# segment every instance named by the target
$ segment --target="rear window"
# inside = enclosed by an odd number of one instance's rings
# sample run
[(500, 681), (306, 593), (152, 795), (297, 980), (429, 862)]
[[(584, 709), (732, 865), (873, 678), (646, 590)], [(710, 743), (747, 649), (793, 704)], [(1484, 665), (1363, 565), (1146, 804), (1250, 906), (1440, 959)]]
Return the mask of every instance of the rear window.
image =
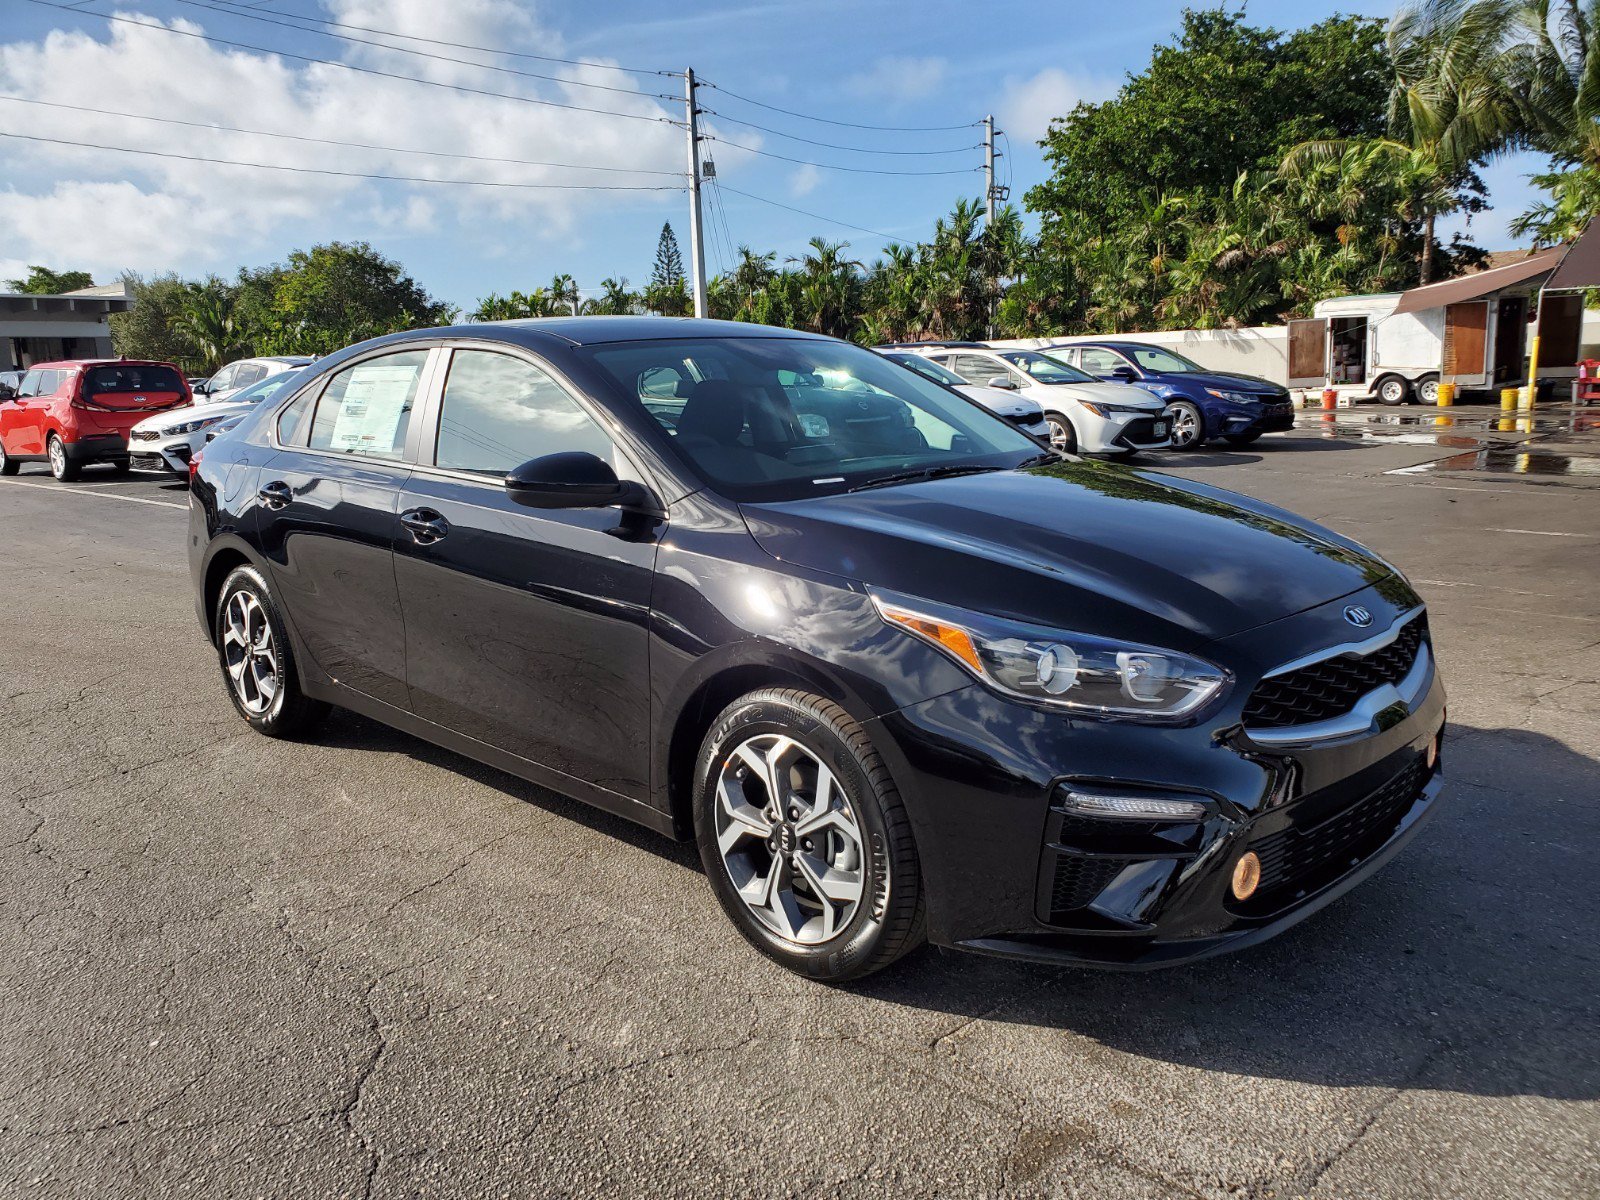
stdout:
[(175, 392), (182, 393), (185, 383), (173, 367), (161, 365), (116, 365), (90, 368), (84, 374), (84, 393), (90, 397), (132, 393)]

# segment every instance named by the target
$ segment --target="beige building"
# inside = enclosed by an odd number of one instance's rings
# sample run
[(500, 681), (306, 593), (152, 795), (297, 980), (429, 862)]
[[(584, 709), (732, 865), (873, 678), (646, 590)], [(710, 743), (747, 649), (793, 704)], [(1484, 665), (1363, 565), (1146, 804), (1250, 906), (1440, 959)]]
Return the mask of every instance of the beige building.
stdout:
[(113, 352), (108, 317), (113, 313), (128, 311), (132, 304), (121, 282), (55, 295), (39, 295), (0, 293), (0, 370), (22, 369), (39, 362), (112, 356)]

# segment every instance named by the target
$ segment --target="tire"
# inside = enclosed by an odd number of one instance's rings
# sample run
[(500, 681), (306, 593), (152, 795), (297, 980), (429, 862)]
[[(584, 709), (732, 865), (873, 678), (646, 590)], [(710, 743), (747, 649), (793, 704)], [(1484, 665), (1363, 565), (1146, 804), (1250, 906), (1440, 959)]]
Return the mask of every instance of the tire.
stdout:
[(1224, 435), (1224, 440), (1231, 445), (1239, 447), (1247, 446), (1258, 440), (1262, 435), (1260, 431), (1248, 432), (1249, 433)]
[[(923, 941), (924, 911), (918, 854), (901, 800), (887, 769), (859, 724), (834, 703), (798, 690), (770, 689), (747, 694), (723, 712), (706, 736), (696, 763), (695, 831), (708, 880), (727, 917), (755, 948), (789, 970), (816, 980), (840, 984), (881, 970)], [(838, 894), (828, 899), (810, 880), (833, 882)], [(828, 800), (819, 798), (824, 770), (833, 781)], [(775, 807), (768, 779), (783, 793)]]
[(1408, 381), (1398, 376), (1387, 376), (1379, 382), (1376, 394), (1382, 404), (1393, 407), (1406, 404), (1410, 400), (1411, 390)]
[(1415, 395), (1418, 403), (1428, 406), (1437, 406), (1438, 392), (1440, 381), (1437, 376), (1425, 376), (1417, 382)]
[(17, 475), (20, 470), (20, 462), (6, 454), (3, 443), (0, 443), (0, 476), (8, 477)]
[(1050, 447), (1060, 453), (1077, 453), (1079, 444), (1075, 428), (1067, 417), (1060, 413), (1051, 411), (1045, 413), (1045, 420), (1048, 428)]
[(1182, 451), (1197, 449), (1206, 442), (1204, 415), (1197, 406), (1187, 401), (1174, 401), (1167, 406), (1171, 425), (1173, 450)]
[[(292, 650), (279, 610), (264, 578), (255, 568), (242, 564), (227, 576), (217, 597), (213, 630), (223, 680), (237, 713), (253, 728), (268, 737), (289, 738), (308, 731), (328, 713), (327, 703), (306, 697), (300, 688)], [(272, 682), (269, 696), (266, 684), (269, 672)]]
[(67, 457), (63, 440), (55, 433), (51, 433), (47, 440), (47, 449), (49, 465), (52, 476), (59, 482), (71, 482), (79, 477), (81, 465)]

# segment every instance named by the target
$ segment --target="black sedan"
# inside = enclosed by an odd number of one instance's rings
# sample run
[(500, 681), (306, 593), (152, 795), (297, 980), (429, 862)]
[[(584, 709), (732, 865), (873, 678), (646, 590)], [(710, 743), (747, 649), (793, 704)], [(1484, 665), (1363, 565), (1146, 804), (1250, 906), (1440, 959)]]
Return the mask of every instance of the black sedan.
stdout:
[(1050, 961), (1136, 968), (1185, 961), (1269, 937), (1341, 894), (1395, 853), (1434, 810), (1445, 705), (1421, 601), (1396, 569), (1342, 537), (1273, 507), (1188, 481), (1105, 463), (1057, 457), (975, 404), (846, 342), (750, 325), (653, 318), (576, 318), (410, 331), (335, 353), (204, 451), (191, 474), (191, 560), (199, 610), (238, 714), (265, 735), (304, 734), (332, 703), (698, 844), (714, 894), (743, 935), (778, 962), (818, 979), (845, 980), (882, 968), (920, 942)]

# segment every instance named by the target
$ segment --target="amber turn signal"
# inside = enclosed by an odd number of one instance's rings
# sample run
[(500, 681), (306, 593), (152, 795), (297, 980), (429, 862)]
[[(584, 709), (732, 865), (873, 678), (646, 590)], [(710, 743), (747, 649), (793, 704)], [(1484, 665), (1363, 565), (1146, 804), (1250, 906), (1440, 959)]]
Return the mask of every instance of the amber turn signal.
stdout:
[(1233, 896), (1240, 901), (1249, 899), (1258, 888), (1261, 876), (1261, 865), (1258, 856), (1253, 852), (1247, 852), (1238, 860), (1233, 871), (1231, 884)]
[(1440, 741), (1440, 737), (1436, 734), (1430, 741), (1426, 753), (1426, 768), (1430, 773), (1434, 768), (1438, 758)]

